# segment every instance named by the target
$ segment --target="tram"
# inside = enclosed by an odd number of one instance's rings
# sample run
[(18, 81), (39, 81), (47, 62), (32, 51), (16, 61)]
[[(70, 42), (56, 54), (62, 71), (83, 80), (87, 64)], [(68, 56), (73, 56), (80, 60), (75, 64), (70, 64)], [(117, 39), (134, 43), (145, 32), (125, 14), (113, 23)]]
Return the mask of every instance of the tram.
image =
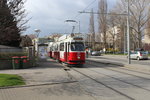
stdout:
[(52, 58), (52, 46), (53, 42), (49, 42), (51, 43), (48, 43), (47, 52), (48, 57)]
[(58, 40), (50, 44), (49, 44), (48, 48), (52, 48), (50, 49), (49, 50), (49, 54), (51, 58), (55, 59), (59, 62), (65, 63), (69, 65), (83, 65), (85, 62), (85, 52), (84, 41), (82, 37), (73, 35), (73, 34), (69, 35), (63, 35), (62, 37), (58, 38)]

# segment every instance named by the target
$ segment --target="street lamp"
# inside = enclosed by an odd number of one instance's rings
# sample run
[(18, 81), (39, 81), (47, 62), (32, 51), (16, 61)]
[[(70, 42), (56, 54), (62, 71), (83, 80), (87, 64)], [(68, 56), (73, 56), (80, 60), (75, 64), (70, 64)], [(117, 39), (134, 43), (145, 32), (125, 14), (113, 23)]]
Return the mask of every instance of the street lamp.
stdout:
[(37, 34), (37, 39), (39, 37), (39, 33), (42, 31), (40, 29), (36, 29), (34, 30)]
[(37, 60), (39, 60), (39, 42), (38, 44), (39, 40), (38, 37), (39, 39), (39, 35), (41, 31), (40, 29), (36, 29), (34, 30), (36, 33), (37, 40), (35, 45), (34, 52), (38, 51), (37, 52), (36, 56), (37, 54)]

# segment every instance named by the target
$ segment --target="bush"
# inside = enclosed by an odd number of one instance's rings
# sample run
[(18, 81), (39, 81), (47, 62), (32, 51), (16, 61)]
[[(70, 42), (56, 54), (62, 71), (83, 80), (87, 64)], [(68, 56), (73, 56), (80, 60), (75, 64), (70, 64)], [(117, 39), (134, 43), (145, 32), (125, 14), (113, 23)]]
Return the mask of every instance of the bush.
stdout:
[(0, 59), (5, 60), (12, 60), (10, 59), (14, 56), (20, 56), (18, 57), (23, 56), (27, 56), (27, 53), (23, 52), (3, 52), (1, 53), (0, 54)]

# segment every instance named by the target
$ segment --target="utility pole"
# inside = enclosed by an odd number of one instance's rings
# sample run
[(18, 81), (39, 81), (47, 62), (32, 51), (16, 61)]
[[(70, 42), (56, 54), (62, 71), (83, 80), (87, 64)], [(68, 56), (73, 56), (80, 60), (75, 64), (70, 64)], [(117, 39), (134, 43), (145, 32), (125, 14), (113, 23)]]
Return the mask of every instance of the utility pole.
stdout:
[(128, 64), (131, 64), (130, 55), (130, 32), (129, 19), (129, 0), (126, 2), (128, 2), (127, 13), (128, 13), (127, 16), (127, 34), (128, 46), (127, 44), (128, 48)]
[(127, 39), (126, 36), (127, 38), (126, 31), (126, 26), (124, 24), (124, 55), (126, 52), (126, 48), (127, 44), (126, 41), (127, 43)]

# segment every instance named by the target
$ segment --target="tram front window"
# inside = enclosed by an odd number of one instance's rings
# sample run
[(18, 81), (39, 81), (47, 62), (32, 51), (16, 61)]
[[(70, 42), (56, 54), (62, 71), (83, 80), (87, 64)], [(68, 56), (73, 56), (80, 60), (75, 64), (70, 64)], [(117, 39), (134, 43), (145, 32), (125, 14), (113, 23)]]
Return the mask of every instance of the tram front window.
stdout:
[(79, 42), (80, 43), (76, 42), (75, 43), (71, 43), (71, 51), (84, 51), (84, 44)]

